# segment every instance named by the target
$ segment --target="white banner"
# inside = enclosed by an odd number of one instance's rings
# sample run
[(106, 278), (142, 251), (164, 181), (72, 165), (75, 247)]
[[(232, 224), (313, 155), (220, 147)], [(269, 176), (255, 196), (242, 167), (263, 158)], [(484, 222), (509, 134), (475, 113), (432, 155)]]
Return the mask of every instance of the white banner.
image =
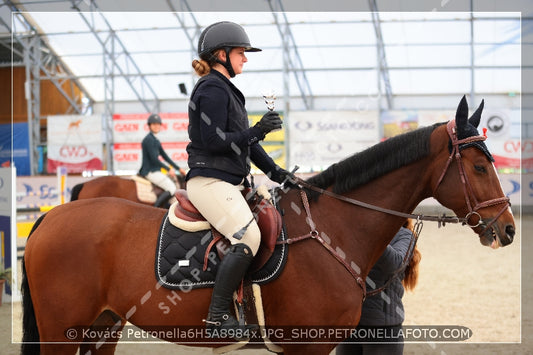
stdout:
[(487, 110), (483, 112), (479, 128), (480, 134), (485, 127), (487, 140), (485, 142), (488, 148), (495, 160), (495, 166), (499, 169), (512, 169), (516, 171), (523, 169), (529, 171), (533, 170), (533, 140), (525, 138), (521, 139), (521, 132), (520, 110)]
[(290, 161), (292, 165), (299, 165), (302, 172), (321, 170), (338, 161), (379, 142), (379, 117), (377, 111), (306, 111), (302, 112), (291, 112), (290, 119), (290, 139), (289, 143)]
[(57, 167), (62, 166), (66, 167), (69, 173), (79, 173), (85, 170), (97, 170), (102, 169), (103, 152), (102, 141), (102, 119), (101, 115), (84, 116), (74, 115), (63, 115), (59, 116), (48, 116), (48, 173), (56, 173)]
[(14, 168), (9, 168), (0, 168), (0, 215), (5, 216), (11, 216), (12, 210), (12, 203), (15, 201), (12, 201), (12, 185), (15, 182), (11, 180), (15, 175), (13, 174)]

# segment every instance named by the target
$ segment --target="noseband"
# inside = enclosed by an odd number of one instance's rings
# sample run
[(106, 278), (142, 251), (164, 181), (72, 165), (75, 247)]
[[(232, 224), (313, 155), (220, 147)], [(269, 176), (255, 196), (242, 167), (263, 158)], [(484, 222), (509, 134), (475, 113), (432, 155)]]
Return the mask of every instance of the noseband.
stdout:
[[(447, 125), (447, 131), (451, 140), (452, 150), (442, 173), (433, 191), (433, 196), (436, 196), (436, 192), (446, 173), (454, 157), (457, 163), (467, 206), (469, 211), (466, 216), (462, 219), (462, 223), (467, 225), (472, 228), (485, 225), (481, 217), (481, 216), (477, 211), (484, 208), (504, 203), (505, 204), (501, 210), (485, 227), (481, 234), (488, 230), (494, 223), (505, 211), (511, 205), (508, 197), (497, 198), (486, 201), (480, 203), (475, 196), (472, 186), (465, 171), (460, 150), (460, 145), (478, 141), (483, 141), (487, 138), (481, 135), (473, 136), (459, 140), (457, 137), (456, 120), (450, 120)], [(475, 214), (478, 218), (477, 224), (470, 224), (469, 221)]]

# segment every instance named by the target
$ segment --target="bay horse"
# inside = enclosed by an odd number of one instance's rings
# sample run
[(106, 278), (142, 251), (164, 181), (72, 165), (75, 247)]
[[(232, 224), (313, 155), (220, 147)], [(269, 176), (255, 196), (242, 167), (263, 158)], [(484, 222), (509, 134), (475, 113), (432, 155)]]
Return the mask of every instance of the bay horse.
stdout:
[[(421, 128), (389, 139), (343, 160), (305, 181), (298, 181), (300, 188), (284, 188), (278, 191), (277, 199), (282, 210), (287, 236), (291, 241), (285, 266), (279, 277), (261, 287), (266, 329), (308, 329), (312, 327), (356, 327), (366, 291), (364, 281), (369, 271), (410, 213), (425, 198), (434, 197), (439, 203), (455, 212), (458, 218), (478, 235), (481, 244), (495, 248), (508, 245), (514, 240), (515, 226), (508, 199), (503, 193), (491, 156), (477, 131), (483, 105), (468, 119), (468, 104), (464, 97), (458, 107), (455, 119), (449, 122)], [(71, 202), (54, 208), (36, 222), (27, 242), (22, 268), (23, 318), (22, 354), (28, 354), (35, 350), (43, 354), (74, 354), (81, 345), (81, 353), (113, 354), (118, 337), (111, 335), (98, 343), (78, 336), (100, 325), (120, 331), (127, 321), (142, 329), (154, 327), (195, 327), (203, 329), (212, 290), (208, 288), (189, 290), (168, 290), (156, 281), (154, 270), (157, 235), (166, 210), (142, 205), (121, 199), (105, 197)], [(286, 341), (288, 335), (295, 340), (294, 334), (276, 330), (269, 334), (272, 342), (281, 347), (284, 354), (328, 354), (342, 338), (336, 333), (324, 335), (320, 341)], [(179, 338), (163, 332), (158, 335), (161, 339), (194, 346), (221, 347), (215, 339), (195, 344), (195, 333), (182, 333)]]
[[(72, 188), (70, 201), (81, 199), (100, 197), (117, 197), (148, 205), (154, 205), (158, 196), (162, 193), (162, 189), (143, 178), (138, 178), (145, 180), (149, 187), (144, 194), (149, 196), (143, 197), (143, 193), (139, 193), (138, 188), (138, 183), (131, 177), (109, 176), (101, 176), (76, 185)], [(185, 188), (185, 183), (184, 179), (181, 175), (177, 177), (177, 184), (179, 188)]]

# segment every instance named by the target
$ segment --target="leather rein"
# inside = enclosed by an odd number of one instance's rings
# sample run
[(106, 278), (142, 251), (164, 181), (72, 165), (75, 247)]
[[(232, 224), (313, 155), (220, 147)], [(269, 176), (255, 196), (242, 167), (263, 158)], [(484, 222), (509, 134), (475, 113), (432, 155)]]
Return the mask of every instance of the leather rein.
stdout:
[[(452, 150), (433, 192), (434, 196), (454, 158), (456, 159), (462, 184), (466, 202), (469, 211), (465, 217), (449, 216), (428, 216), (401, 212), (377, 206), (354, 199), (317, 187), (294, 175), (290, 178), (299, 186), (357, 206), (404, 218), (409, 218), (417, 220), (413, 231), (415, 243), (422, 229), (422, 221), (434, 221), (443, 226), (447, 223), (461, 223), (472, 228), (484, 226), (483, 234), (501, 216), (510, 205), (510, 201), (508, 197), (497, 198), (479, 203), (474, 195), (472, 187), (465, 172), (460, 151), (460, 145), (477, 141), (483, 141), (487, 138), (480, 135), (458, 140), (456, 131), (455, 120), (450, 120), (447, 125), (447, 131), (452, 143)], [(367, 294), (365, 282), (359, 273), (357, 265), (350, 265), (318, 232), (312, 218), (307, 195), (303, 189), (299, 191), (306, 215), (306, 221), (312, 230), (307, 234), (277, 242), (277, 244), (290, 244), (308, 239), (315, 239), (346, 268), (361, 288), (363, 292), (363, 302), (368, 295), (377, 294), (387, 287), (392, 278), (383, 286), (373, 290)], [(500, 212), (486, 225), (481, 216), (477, 211), (481, 209), (503, 203), (505, 204)], [(398, 271), (405, 269), (410, 258), (406, 255)], [(469, 220), (474, 215), (478, 216), (478, 223), (469, 225)], [(395, 275), (400, 273), (395, 271)]]

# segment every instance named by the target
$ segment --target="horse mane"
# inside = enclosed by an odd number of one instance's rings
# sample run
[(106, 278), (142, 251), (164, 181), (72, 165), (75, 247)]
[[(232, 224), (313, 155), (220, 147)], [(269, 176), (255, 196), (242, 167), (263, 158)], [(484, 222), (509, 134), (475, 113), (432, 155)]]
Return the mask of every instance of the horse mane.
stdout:
[(324, 189), (333, 185), (333, 192), (341, 194), (351, 190), (396, 169), (423, 158), (430, 153), (429, 138), (434, 129), (445, 123), (439, 123), (433, 125), (420, 128), (416, 130), (395, 136), (366, 149), (330, 166), (322, 172), (308, 179), (307, 182), (320, 188)]

